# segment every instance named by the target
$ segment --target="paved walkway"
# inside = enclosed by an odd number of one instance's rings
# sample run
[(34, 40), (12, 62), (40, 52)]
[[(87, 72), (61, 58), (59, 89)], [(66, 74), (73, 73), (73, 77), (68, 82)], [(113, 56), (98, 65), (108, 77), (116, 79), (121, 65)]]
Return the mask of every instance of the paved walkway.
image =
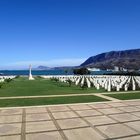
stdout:
[(37, 107), (29, 108), (20, 108), (4, 109), (0, 109), (0, 140), (106, 140), (113, 140), (111, 139), (120, 140), (140, 140), (140, 100), (134, 100), (130, 101), (121, 101), (98, 103), (92, 103), (72, 105), (48, 106)]

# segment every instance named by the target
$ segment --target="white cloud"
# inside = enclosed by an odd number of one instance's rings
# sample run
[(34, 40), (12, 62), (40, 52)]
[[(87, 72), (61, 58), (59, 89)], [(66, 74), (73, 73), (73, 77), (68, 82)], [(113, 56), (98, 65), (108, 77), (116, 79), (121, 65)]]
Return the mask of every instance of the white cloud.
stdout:
[(17, 69), (28, 68), (28, 67), (31, 63), (33, 67), (36, 67), (40, 65), (51, 67), (62, 66), (77, 66), (84, 62), (86, 59), (87, 58), (68, 58), (64, 59), (56, 59), (44, 61), (21, 61), (7, 64), (6, 66), (3, 66), (2, 70), (3, 68), (6, 69), (4, 68), (10, 69), (14, 69), (12, 68)]

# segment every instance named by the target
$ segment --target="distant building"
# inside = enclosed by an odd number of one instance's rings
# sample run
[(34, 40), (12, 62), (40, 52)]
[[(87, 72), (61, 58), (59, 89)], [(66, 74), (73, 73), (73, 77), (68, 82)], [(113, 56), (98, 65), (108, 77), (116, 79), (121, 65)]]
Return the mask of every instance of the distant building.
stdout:
[(116, 72), (120, 71), (119, 67), (115, 66), (114, 69), (115, 73)]
[(115, 66), (114, 69), (115, 72), (122, 71), (123, 72), (127, 72), (129, 70), (127, 68), (119, 67)]
[(107, 71), (112, 71), (112, 69), (107, 69)]
[(90, 71), (100, 71), (100, 69), (98, 68), (86, 68)]
[(129, 70), (125, 68), (124, 69), (123, 67), (123, 71), (126, 72)]

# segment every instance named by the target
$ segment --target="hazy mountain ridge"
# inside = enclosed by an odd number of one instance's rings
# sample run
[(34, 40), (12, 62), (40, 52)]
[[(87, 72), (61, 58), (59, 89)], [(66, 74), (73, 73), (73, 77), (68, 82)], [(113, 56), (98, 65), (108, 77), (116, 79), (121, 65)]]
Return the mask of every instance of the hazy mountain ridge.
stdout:
[(55, 67), (51, 67), (43, 66), (39, 66), (35, 69), (38, 70), (63, 70), (68, 69), (66, 70), (72, 69), (77, 67), (75, 66), (67, 66)]
[(83, 67), (93, 67), (103, 69), (112, 69), (116, 66), (121, 67), (128, 69), (140, 69), (140, 49), (132, 49), (132, 50), (116, 51), (106, 52), (108, 53), (102, 53), (95, 56), (93, 56), (89, 58), (83, 63), (80, 65)]

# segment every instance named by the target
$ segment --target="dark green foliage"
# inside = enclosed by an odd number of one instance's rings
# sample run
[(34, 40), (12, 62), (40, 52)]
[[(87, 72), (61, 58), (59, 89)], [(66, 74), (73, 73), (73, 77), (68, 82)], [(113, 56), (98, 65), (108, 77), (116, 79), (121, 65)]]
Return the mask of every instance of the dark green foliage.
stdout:
[(79, 75), (89, 75), (90, 73), (90, 71), (86, 68), (81, 68), (79, 69), (74, 69), (73, 72), (74, 74)]
[(6, 81), (4, 82), (8, 83), (12, 81), (12, 79), (9, 78), (4, 80)]
[(41, 76), (37, 76), (37, 78), (41, 79), (42, 77)]
[(60, 80), (56, 78), (51, 78), (51, 82), (52, 81), (58, 82)]
[(2, 88), (4, 84), (10, 83), (13, 79), (7, 78), (9, 79), (5, 79), (4, 82), (0, 82), (0, 88)]
[(65, 81), (69, 84), (69, 87), (71, 87), (72, 83), (73, 82), (69, 79)]
[(14, 78), (20, 78), (20, 75), (18, 75)]

